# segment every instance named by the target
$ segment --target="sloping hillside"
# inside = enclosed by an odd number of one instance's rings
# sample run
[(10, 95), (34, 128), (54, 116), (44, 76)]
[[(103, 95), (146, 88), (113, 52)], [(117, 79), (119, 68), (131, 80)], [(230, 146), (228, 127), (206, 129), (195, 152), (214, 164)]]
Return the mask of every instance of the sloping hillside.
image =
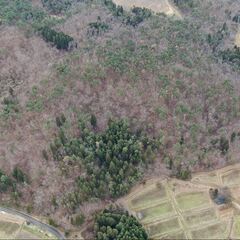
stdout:
[[(10, 187), (0, 193), (1, 202), (9, 202), (31, 212), (46, 216), (50, 222), (59, 226), (65, 230), (78, 231), (80, 227), (73, 221), (79, 214), (86, 217), (81, 229), (88, 225), (96, 211), (103, 208), (110, 200), (114, 200), (111, 194), (112, 187), (117, 181), (121, 193), (125, 193), (142, 178), (166, 175), (172, 175), (184, 179), (189, 178), (192, 172), (220, 167), (238, 161), (239, 123), (239, 58), (234, 43), (239, 23), (233, 21), (240, 1), (193, 1), (169, 1), (169, 3), (183, 15), (181, 19), (140, 8), (126, 9), (117, 6), (111, 1), (49, 1), (24, 1), (14, 0), (10, 2), (0, 0), (0, 99), (0, 167), (12, 180)], [(119, 158), (124, 161), (129, 160), (133, 150), (130, 143), (134, 139), (138, 144), (134, 145), (142, 161), (131, 163), (136, 170), (133, 174), (125, 171), (117, 176), (119, 168), (132, 168), (118, 160), (113, 151), (114, 147), (119, 151)], [(109, 122), (127, 119), (130, 125), (123, 134), (115, 125), (108, 130)], [(17, 165), (28, 177), (30, 181), (15, 182), (12, 172)], [(104, 184), (100, 184), (94, 179), (107, 177), (110, 187), (102, 191)], [(118, 141), (107, 142), (105, 136), (117, 137)], [(141, 1), (140, 7), (149, 7), (158, 12), (158, 6), (143, 5)], [(102, 150), (104, 145), (105, 152), (99, 152), (99, 145)], [(116, 2), (124, 5), (125, 1)], [(101, 197), (99, 192), (105, 192)]]

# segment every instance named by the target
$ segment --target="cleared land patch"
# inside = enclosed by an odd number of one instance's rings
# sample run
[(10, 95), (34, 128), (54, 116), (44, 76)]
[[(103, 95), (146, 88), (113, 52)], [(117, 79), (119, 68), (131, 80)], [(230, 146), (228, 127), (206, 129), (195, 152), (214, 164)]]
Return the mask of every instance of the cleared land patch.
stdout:
[(127, 9), (129, 9), (135, 6), (140, 7), (144, 7), (150, 9), (155, 12), (166, 13), (164, 14), (172, 16), (174, 15), (180, 18), (182, 18), (181, 14), (178, 9), (171, 4), (168, 0), (150, 0), (152, 1), (146, 0), (134, 0), (130, 1), (126, 0), (114, 0), (115, 3), (122, 6)]
[(238, 238), (239, 240), (240, 236), (240, 216), (235, 216), (234, 220), (233, 231), (233, 238)]
[(184, 214), (184, 218), (188, 226), (193, 227), (200, 224), (205, 224), (212, 221), (217, 220), (217, 217), (216, 212), (214, 208), (210, 208), (200, 211), (198, 211), (194, 212), (190, 211)]
[(180, 209), (184, 211), (187, 210), (192, 209), (194, 208), (203, 206), (209, 204), (209, 199), (205, 192), (192, 192), (190, 193), (185, 193), (179, 194), (176, 198), (176, 200), (178, 204)]
[(166, 198), (166, 191), (162, 184), (161, 185), (157, 184), (155, 184), (151, 186), (147, 190), (139, 194), (135, 195), (134, 196), (130, 201), (130, 203), (131, 207), (135, 209), (139, 208), (144, 207), (148, 204), (153, 204), (157, 203), (165, 198)]
[(231, 170), (227, 172), (225, 172), (222, 176), (222, 180), (224, 185), (226, 185), (226, 186), (239, 184), (240, 180), (240, 170)]
[(173, 207), (172, 206), (170, 202), (164, 202), (156, 206), (148, 208), (146, 208), (137, 213), (138, 218), (144, 223), (146, 223), (152, 220), (152, 221), (154, 220), (163, 218), (165, 216), (169, 215), (173, 215), (174, 213)]
[(19, 229), (20, 229), (20, 225), (16, 223), (13, 223), (5, 221), (0, 221), (0, 238), (13, 238)]
[(229, 230), (228, 225), (226, 222), (220, 222), (209, 226), (205, 227), (201, 229), (198, 229), (194, 231), (192, 231), (192, 238), (195, 239), (226, 239), (229, 234)]
[(150, 237), (153, 237), (160, 234), (168, 233), (173, 231), (180, 230), (181, 228), (179, 221), (177, 217), (171, 219), (162, 221), (157, 223), (153, 225), (148, 226), (148, 230)]
[(207, 184), (210, 184), (208, 183), (215, 185), (219, 185), (219, 180), (217, 175), (214, 171), (213, 173), (210, 173), (200, 174), (196, 176), (192, 179), (192, 183), (193, 182), (197, 183), (200, 182)]

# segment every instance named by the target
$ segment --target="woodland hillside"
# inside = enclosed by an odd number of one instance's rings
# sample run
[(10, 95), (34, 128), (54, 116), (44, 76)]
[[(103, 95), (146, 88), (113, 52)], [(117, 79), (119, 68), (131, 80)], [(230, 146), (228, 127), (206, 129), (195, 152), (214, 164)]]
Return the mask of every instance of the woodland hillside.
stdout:
[(192, 172), (215, 169), (238, 161), (240, 134), (240, 80), (239, 76), (240, 64), (240, 50), (236, 43), (236, 37), (240, 28), (240, 0), (174, 0), (169, 2), (181, 13), (182, 18), (154, 12), (146, 8), (136, 7), (126, 11), (124, 7), (115, 5), (111, 0), (14, 0), (10, 1), (0, 0), (0, 169), (15, 182), (14, 187), (5, 188), (0, 192), (1, 202), (41, 216), (68, 233), (84, 228), (93, 218), (94, 213), (126, 193), (137, 183), (149, 177), (166, 175), (186, 179), (190, 177)]

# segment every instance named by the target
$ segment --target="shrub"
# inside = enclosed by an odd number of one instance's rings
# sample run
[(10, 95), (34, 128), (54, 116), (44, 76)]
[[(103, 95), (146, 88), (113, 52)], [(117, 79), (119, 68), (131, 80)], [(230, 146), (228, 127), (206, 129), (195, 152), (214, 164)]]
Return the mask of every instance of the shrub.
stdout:
[(23, 172), (20, 168), (16, 167), (15, 167), (12, 173), (12, 175), (16, 180), (18, 182), (23, 183), (23, 182), (27, 183), (28, 181), (27, 175), (24, 173)]
[(71, 219), (71, 224), (77, 226), (81, 226), (84, 222), (85, 220), (85, 216), (81, 213), (76, 216), (72, 218)]
[(95, 115), (93, 114), (92, 113), (90, 120), (90, 122), (93, 128), (94, 126), (94, 129), (97, 125), (97, 119)]
[(227, 139), (223, 136), (220, 138), (219, 147), (219, 151), (220, 149), (222, 154), (226, 154), (229, 149), (229, 140)]

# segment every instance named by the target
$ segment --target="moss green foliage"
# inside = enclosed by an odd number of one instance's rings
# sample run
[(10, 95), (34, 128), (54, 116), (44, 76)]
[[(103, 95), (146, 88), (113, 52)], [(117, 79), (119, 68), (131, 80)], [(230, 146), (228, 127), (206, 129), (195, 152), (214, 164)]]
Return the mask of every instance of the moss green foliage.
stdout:
[(50, 42), (54, 44), (57, 48), (57, 49), (61, 49), (68, 50), (70, 47), (70, 43), (72, 43), (74, 39), (71, 37), (67, 35), (62, 32), (58, 32), (46, 26), (47, 27), (43, 27), (43, 30), (42, 28), (41, 33), (44, 39), (48, 42)]
[(95, 236), (96, 240), (104, 240), (108, 239), (109, 240), (147, 240), (148, 238), (147, 234), (142, 226), (137, 220), (135, 217), (131, 216), (125, 211), (117, 207), (112, 206), (108, 209), (106, 209), (95, 217)]

